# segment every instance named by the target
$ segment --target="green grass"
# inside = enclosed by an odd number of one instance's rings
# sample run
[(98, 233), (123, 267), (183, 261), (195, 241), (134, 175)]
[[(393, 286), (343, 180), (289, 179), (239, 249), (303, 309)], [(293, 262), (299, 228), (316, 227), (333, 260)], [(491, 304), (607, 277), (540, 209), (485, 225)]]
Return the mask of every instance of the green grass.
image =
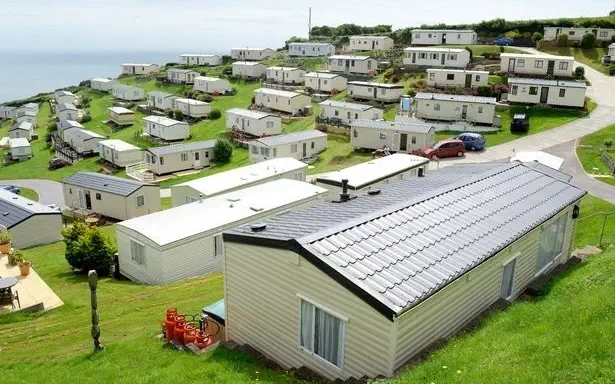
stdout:
[(586, 49), (571, 47), (544, 46), (539, 49), (544, 52), (557, 55), (572, 56), (574, 57), (576, 61), (586, 64), (600, 72), (608, 74), (608, 66), (603, 65), (601, 62), (603, 56), (606, 55), (608, 50), (605, 48), (596, 48)]
[(164, 210), (168, 209), (172, 207), (172, 201), (171, 197), (165, 197), (161, 198), (161, 209)]
[(29, 199), (35, 201), (39, 201), (39, 195), (35, 190), (27, 188), (20, 187), (20, 194), (21, 196)]
[(603, 236), (603, 247), (611, 244), (615, 244), (615, 214), (607, 218), (605, 223), (604, 216), (601, 215), (591, 216), (599, 212), (606, 213), (615, 212), (615, 205), (608, 202), (592, 196), (586, 196), (581, 203), (579, 221), (577, 226), (575, 242), (574, 244), (576, 248), (588, 245), (597, 245), (598, 243), (603, 224), (605, 225)]
[(328, 133), (328, 149), (320, 155), (316, 161), (310, 165), (313, 165), (308, 171), (309, 174), (314, 174), (333, 171), (363, 162), (370, 160), (373, 156), (368, 153), (355, 152), (349, 142), (349, 137), (340, 135)]
[[(581, 138), (576, 149), (577, 155), (586, 173), (596, 175), (611, 175), (611, 173), (606, 165), (602, 160), (600, 156), (600, 149), (604, 147), (605, 140), (612, 140), (615, 144), (615, 125), (611, 125), (591, 134)], [(596, 179), (611, 185), (615, 185), (615, 177), (597, 177)], [(615, 159), (615, 152), (611, 152), (611, 156)]]

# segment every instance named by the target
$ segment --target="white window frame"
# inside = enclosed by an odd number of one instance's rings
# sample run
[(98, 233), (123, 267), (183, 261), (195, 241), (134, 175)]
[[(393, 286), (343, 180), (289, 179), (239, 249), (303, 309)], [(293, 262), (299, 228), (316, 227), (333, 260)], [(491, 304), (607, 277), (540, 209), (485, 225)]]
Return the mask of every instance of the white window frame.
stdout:
[(220, 258), (224, 255), (224, 250), (222, 234), (218, 234), (213, 236), (214, 254), (214, 258)]
[[(145, 202), (144, 195), (142, 194), (136, 196), (136, 204), (137, 208), (141, 208), (141, 207), (145, 206)], [(139, 200), (141, 199), (141, 204), (139, 204)]]
[[(132, 238), (129, 239), (130, 245), (131, 259), (135, 264), (143, 266), (146, 265), (146, 247), (143, 243), (136, 240)], [(142, 247), (143, 250), (142, 255), (142, 262), (139, 262), (139, 261), (135, 256), (133, 244)]]

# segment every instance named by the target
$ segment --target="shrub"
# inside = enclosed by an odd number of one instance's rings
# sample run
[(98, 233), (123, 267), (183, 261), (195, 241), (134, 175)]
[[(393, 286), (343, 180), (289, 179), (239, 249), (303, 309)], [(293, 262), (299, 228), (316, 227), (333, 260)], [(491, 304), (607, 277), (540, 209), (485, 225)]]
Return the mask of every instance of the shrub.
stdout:
[(0, 244), (2, 245), (9, 244), (11, 241), (11, 236), (9, 232), (7, 231), (3, 231), (5, 232), (0, 232)]
[(180, 110), (174, 110), (174, 116), (176, 120), (182, 121), (184, 118), (184, 113)]
[(556, 41), (557, 45), (561, 47), (565, 47), (569, 45), (568, 36), (565, 34), (561, 34), (557, 36), (557, 40)]
[(228, 163), (231, 158), (233, 150), (233, 146), (228, 140), (224, 139), (217, 139), (214, 149), (214, 157), (216, 162), (221, 163)]
[(92, 120), (92, 118), (90, 112), (86, 112), (81, 118), (80, 122), (82, 123), (86, 123)]
[(585, 71), (584, 67), (580, 66), (579, 66), (575, 68), (575, 76), (578, 78), (584, 78), (585, 72)]
[(165, 113), (167, 113), (167, 117), (172, 118), (170, 119), (174, 118), (174, 112), (173, 110), (169, 110)]
[(82, 95), (80, 99), (81, 106), (84, 107), (88, 107), (90, 106), (91, 98), (87, 95)]
[(111, 267), (116, 250), (107, 237), (97, 227), (88, 227), (85, 223), (77, 222), (73, 226), (62, 231), (66, 247), (65, 256), (70, 266), (79, 271), (85, 273), (92, 269), (96, 270), (99, 275), (103, 276), (108, 275)]
[(491, 87), (489, 86), (480, 86), (476, 88), (476, 93), (478, 96), (489, 97), (493, 97), (493, 91)]
[(604, 146), (607, 148), (611, 148), (613, 144), (613, 140), (611, 139), (605, 139), (604, 142)]
[(592, 33), (586, 33), (582, 38), (581, 43), (581, 47), (585, 49), (593, 48), (595, 46), (596, 40), (596, 36)]
[(209, 102), (213, 101), (213, 97), (208, 94), (204, 93), (202, 93), (196, 97), (197, 100), (205, 102)]
[(536, 42), (543, 40), (544, 36), (539, 32), (534, 32), (532, 35), (532, 39), (535, 43)]
[(221, 117), (221, 113), (219, 109), (212, 109), (208, 116), (210, 120), (215, 120)]
[(393, 83), (398, 83), (401, 79), (399, 75), (397, 74), (393, 75), (390, 79), (392, 84)]
[(505, 47), (503, 46), (501, 46), (499, 47), (500, 53), (504, 53), (505, 51)]

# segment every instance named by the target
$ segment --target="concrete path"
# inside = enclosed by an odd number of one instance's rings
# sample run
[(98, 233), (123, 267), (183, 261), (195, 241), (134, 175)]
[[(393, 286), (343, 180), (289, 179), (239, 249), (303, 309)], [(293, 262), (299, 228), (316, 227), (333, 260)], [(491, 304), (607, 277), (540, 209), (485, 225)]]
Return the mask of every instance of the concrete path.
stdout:
[(39, 194), (39, 202), (46, 205), (51, 204), (55, 204), (60, 207), (64, 206), (64, 201), (62, 188), (62, 184), (55, 181), (39, 179), (25, 179), (21, 180), (0, 180), (0, 184), (7, 185), (13, 185), (34, 190)]

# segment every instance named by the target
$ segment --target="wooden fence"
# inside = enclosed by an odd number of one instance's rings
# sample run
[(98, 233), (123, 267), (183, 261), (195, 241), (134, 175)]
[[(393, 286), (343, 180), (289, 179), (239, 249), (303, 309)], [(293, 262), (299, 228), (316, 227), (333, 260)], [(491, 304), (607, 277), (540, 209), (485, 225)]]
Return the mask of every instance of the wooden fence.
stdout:
[(602, 149), (600, 151), (600, 156), (602, 160), (606, 165), (608, 167), (609, 171), (612, 175), (615, 175), (615, 160), (606, 150)]

